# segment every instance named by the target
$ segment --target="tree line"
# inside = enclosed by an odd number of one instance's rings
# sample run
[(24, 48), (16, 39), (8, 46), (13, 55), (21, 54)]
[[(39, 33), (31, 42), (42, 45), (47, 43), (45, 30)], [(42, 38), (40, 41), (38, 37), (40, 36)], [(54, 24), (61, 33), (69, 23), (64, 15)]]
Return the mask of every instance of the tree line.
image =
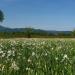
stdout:
[(75, 36), (75, 32), (71, 32), (67, 34), (63, 33), (54, 34), (52, 33), (48, 33), (44, 32), (46, 33), (40, 32), (33, 32), (29, 30), (30, 31), (20, 32), (0, 32), (0, 38), (57, 38), (55, 37), (60, 38), (74, 38)]

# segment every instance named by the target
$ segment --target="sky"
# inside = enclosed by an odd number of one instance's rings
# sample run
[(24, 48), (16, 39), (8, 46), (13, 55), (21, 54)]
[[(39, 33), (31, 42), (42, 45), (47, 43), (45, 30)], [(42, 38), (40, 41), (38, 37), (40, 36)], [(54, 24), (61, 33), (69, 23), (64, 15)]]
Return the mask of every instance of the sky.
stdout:
[(58, 31), (62, 30), (60, 31), (65, 30), (63, 31), (71, 30), (75, 29), (75, 0), (0, 0), (0, 10), (2, 10), (4, 12), (5, 18), (4, 22), (0, 24), (6, 27), (15, 28), (19, 28), (30, 27), (38, 29), (51, 30), (60, 30)]

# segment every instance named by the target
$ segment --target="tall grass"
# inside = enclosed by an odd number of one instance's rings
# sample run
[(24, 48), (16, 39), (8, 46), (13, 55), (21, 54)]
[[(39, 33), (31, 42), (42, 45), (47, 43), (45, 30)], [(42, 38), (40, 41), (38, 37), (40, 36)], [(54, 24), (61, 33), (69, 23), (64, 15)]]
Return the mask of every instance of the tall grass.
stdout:
[(15, 40), (11, 41), (13, 40), (1, 41), (0, 44), (0, 75), (75, 75), (75, 41), (70, 41), (66, 40), (68, 41), (62, 40), (63, 41), (57, 40), (48, 40), (50, 39), (46, 40), (40, 40), (36, 39), (38, 40), (33, 39), (34, 40)]

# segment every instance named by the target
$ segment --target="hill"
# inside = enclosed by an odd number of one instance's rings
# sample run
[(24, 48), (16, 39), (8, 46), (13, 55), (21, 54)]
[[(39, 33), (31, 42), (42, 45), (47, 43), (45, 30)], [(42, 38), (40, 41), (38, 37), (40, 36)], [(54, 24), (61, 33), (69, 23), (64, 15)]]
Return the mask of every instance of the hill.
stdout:
[[(5, 27), (0, 25), (0, 32), (23, 32), (27, 31), (28, 28), (11, 28)], [(32, 32), (40, 33), (38, 32), (43, 33), (50, 33), (54, 34), (63, 33), (67, 34), (71, 32), (72, 31), (61, 31), (49, 30), (36, 29), (34, 29), (32, 27)]]

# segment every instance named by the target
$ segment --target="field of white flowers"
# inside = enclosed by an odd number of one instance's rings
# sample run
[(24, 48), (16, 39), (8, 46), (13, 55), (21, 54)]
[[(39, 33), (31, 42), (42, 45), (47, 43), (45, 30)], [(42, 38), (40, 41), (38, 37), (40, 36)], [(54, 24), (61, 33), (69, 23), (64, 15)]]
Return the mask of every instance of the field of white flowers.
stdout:
[(0, 40), (0, 75), (75, 75), (75, 40), (54, 40), (46, 39), (48, 40), (42, 39), (26, 39), (20, 40), (22, 39), (15, 40), (9, 39), (7, 40)]

